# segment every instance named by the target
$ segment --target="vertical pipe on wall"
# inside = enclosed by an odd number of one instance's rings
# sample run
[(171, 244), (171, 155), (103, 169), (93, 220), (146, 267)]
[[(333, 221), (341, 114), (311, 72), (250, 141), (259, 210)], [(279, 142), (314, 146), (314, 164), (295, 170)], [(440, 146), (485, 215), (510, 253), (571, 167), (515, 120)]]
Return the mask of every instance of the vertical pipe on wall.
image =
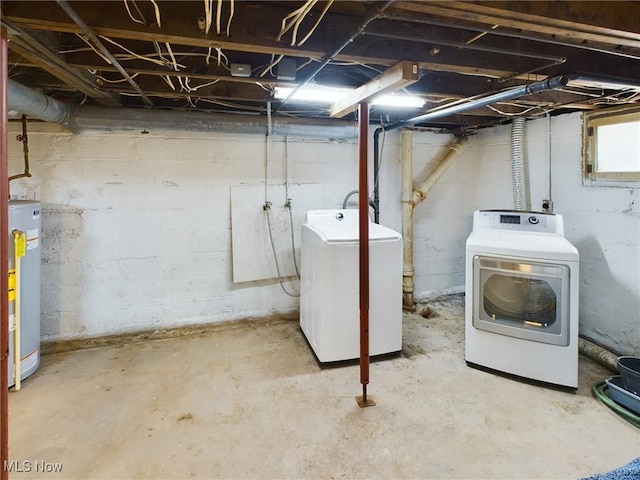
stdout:
[(431, 189), (435, 185), (452, 163), (455, 158), (464, 150), (467, 141), (466, 137), (459, 138), (457, 142), (449, 145), (446, 152), (432, 173), (417, 188), (413, 189), (412, 168), (412, 152), (411, 137), (406, 135), (407, 131), (401, 133), (402, 191), (402, 214), (403, 236), (403, 307), (410, 309), (415, 309), (414, 296), (414, 273), (412, 244), (413, 240), (413, 215), (415, 206), (424, 200)]
[(415, 308), (413, 295), (414, 289), (414, 276), (412, 243), (413, 237), (413, 205), (411, 202), (411, 196), (413, 192), (413, 170), (412, 130), (401, 130), (401, 191), (402, 213), (403, 260), (403, 307), (410, 309)]
[(369, 382), (369, 214), (368, 209), (369, 205), (368, 192), (368, 140), (369, 106), (367, 102), (361, 102), (359, 106), (359, 234), (359, 255), (360, 335), (360, 382), (362, 386), (362, 402), (367, 403), (367, 386)]
[(7, 32), (4, 25), (1, 29), (0, 52), (0, 113), (1, 117), (0, 140), (0, 356), (1, 360), (0, 377), (0, 480), (8, 480), (8, 469), (3, 468), (8, 462), (8, 337), (9, 333), (8, 322), (8, 199), (9, 193), (8, 189), (7, 130), (7, 82), (8, 78), (7, 59)]

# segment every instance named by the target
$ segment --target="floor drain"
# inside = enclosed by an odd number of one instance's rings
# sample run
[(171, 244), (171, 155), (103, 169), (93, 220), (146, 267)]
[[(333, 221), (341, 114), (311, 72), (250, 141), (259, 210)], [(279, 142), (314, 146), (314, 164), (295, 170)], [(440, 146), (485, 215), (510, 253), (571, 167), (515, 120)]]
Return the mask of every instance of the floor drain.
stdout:
[(430, 307), (428, 306), (421, 310), (421, 316), (424, 318), (432, 318), (439, 317), (439, 313)]

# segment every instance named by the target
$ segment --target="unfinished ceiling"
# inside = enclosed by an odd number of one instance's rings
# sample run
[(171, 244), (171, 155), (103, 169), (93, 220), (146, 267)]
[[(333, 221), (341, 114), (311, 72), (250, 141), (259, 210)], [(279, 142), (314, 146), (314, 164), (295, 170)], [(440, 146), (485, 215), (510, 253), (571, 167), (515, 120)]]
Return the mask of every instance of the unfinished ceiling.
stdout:
[[(425, 1), (421, 2), (275, 1), (204, 0), (194, 1), (127, 0), (102, 2), (2, 1), (2, 22), (9, 30), (9, 78), (65, 102), (106, 106), (265, 114), (305, 117), (329, 117), (330, 107), (274, 98), (274, 87), (314, 84), (353, 87), (373, 85), (370, 81), (400, 62), (415, 62), (420, 66), (416, 78), (398, 86), (403, 92), (422, 97), (426, 103), (419, 109), (401, 111), (372, 105), (371, 121), (385, 123), (400, 121), (461, 99), (484, 95), (558, 75), (579, 74), (590, 81), (573, 81), (563, 87), (461, 112), (417, 125), (451, 129), (490, 126), (507, 121), (514, 116), (535, 116), (640, 102), (640, 4), (636, 2), (545, 2), (533, 1), (489, 2)], [(606, 76), (607, 83), (594, 80)], [(354, 111), (343, 118), (354, 118)]]

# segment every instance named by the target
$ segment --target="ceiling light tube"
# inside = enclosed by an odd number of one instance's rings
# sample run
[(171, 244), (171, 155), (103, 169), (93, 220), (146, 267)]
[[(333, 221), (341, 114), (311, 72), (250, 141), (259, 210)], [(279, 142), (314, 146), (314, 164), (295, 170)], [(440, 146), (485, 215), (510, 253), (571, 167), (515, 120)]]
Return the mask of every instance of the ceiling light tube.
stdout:
[[(306, 102), (327, 104), (331, 104), (349, 93), (352, 89), (333, 87), (329, 87), (314, 85), (309, 85), (296, 90), (290, 101)], [(403, 108), (419, 108), (423, 107), (425, 103), (424, 99), (415, 96), (395, 94), (387, 94), (374, 99), (370, 105)], [(287, 98), (294, 91), (294, 87), (275, 87), (274, 92), (274, 98), (281, 99)]]

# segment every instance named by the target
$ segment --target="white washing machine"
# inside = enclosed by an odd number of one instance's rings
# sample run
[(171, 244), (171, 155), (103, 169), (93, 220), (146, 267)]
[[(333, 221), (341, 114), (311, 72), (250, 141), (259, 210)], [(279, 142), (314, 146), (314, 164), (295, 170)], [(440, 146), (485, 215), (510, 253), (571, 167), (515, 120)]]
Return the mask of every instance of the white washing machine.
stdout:
[[(302, 253), (301, 274), (300, 326), (320, 363), (348, 360), (358, 358), (360, 353), (359, 328), (360, 316), (359, 301), (359, 214), (357, 209), (342, 210), (317, 210), (308, 212), (302, 230), (301, 249)], [(402, 237), (398, 232), (383, 226), (370, 222), (369, 227), (370, 244), (369, 249), (370, 267), (369, 343), (371, 356), (399, 352), (402, 347)]]
[(473, 230), (467, 241), (466, 252), (466, 291), (465, 360), (469, 365), (506, 373), (533, 380), (575, 389), (578, 385), (578, 301), (579, 255), (577, 249), (564, 238), (563, 221), (561, 215), (533, 212), (484, 210), (474, 212)]

